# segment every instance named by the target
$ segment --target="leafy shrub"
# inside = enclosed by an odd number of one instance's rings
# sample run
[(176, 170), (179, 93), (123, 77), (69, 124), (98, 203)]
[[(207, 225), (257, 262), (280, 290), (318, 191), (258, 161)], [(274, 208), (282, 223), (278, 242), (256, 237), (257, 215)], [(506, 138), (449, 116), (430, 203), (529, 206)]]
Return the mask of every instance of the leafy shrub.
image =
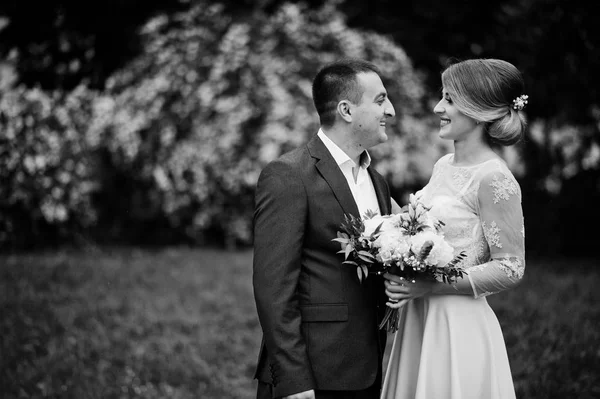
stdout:
[(0, 241), (40, 242), (49, 237), (63, 238), (94, 226), (95, 237), (163, 243), (184, 238), (199, 242), (213, 239), (228, 243), (250, 243), (254, 187), (261, 169), (277, 156), (306, 142), (319, 128), (311, 94), (312, 78), (323, 64), (344, 56), (362, 57), (378, 64), (397, 115), (389, 128), (390, 142), (373, 150), (375, 164), (394, 187), (421, 186), (427, 179), (434, 161), (447, 149), (436, 138), (436, 131), (420, 73), (414, 69), (404, 50), (385, 36), (349, 28), (335, 0), (315, 10), (303, 4), (283, 4), (271, 13), (230, 14), (223, 5), (200, 1), (185, 12), (151, 19), (141, 30), (144, 44), (142, 54), (108, 80), (106, 90), (99, 92), (80, 86), (70, 93), (47, 93), (37, 89), (7, 88), (1, 96), (0, 137), (1, 149)]
[(14, 88), (5, 88), (0, 97), (0, 245), (31, 246), (33, 239), (48, 240), (52, 237), (64, 237), (95, 223), (96, 213), (91, 202), (92, 194), (97, 186), (94, 175), (95, 168), (82, 134), (90, 117), (91, 92), (82, 86), (65, 95), (58, 93), (50, 94), (37, 89), (29, 89), (21, 86)]
[[(144, 187), (143, 194), (169, 221), (169, 225), (190, 237), (200, 238), (214, 231), (232, 242), (250, 242), (254, 187), (261, 169), (277, 156), (305, 142), (318, 128), (318, 119), (312, 103), (311, 88), (312, 80), (320, 66), (343, 56), (368, 58), (381, 68), (386, 85), (397, 112), (397, 117), (391, 128), (393, 138), (388, 145), (375, 151), (381, 170), (399, 184), (427, 175), (440, 150), (428, 145), (434, 132), (423, 117), (424, 90), (420, 74), (415, 71), (403, 50), (389, 39), (377, 34), (348, 28), (335, 0), (314, 11), (300, 4), (284, 4), (268, 16), (260, 12), (234, 16), (225, 14), (223, 6), (202, 1), (186, 12), (171, 17), (159, 16), (147, 23), (142, 31), (145, 41), (143, 55), (109, 79), (105, 96), (98, 99), (90, 137), (108, 151), (112, 167), (130, 176)], [(424, 172), (415, 175), (411, 169)]]

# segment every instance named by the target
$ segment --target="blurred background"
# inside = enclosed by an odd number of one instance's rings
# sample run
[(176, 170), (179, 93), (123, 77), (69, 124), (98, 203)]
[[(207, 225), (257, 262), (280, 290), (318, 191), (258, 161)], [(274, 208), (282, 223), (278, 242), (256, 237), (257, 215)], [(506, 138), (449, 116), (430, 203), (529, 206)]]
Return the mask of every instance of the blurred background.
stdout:
[(312, 103), (311, 82), (319, 67), (344, 55), (365, 58), (378, 65), (397, 114), (390, 128), (390, 140), (371, 151), (375, 166), (386, 178), (399, 204), (428, 181), (434, 162), (453, 147), (437, 138), (439, 119), (431, 112), (440, 95), (440, 73), (448, 60), (477, 57), (500, 58), (514, 63), (525, 75), (529, 126), (525, 140), (502, 154), (520, 183), (523, 194), (529, 274), (519, 289), (491, 300), (504, 329), (519, 398), (600, 397), (600, 368), (597, 252), (600, 209), (600, 26), (597, 12), (579, 0), (410, 0), (333, 0), (327, 1), (213, 0), (4, 0), (0, 6), (0, 287), (1, 320), (0, 390), (6, 397), (99, 398), (252, 398), (252, 374), (260, 338), (251, 289), (251, 262), (253, 194), (258, 175), (267, 162), (307, 141), (318, 130), (318, 119)]

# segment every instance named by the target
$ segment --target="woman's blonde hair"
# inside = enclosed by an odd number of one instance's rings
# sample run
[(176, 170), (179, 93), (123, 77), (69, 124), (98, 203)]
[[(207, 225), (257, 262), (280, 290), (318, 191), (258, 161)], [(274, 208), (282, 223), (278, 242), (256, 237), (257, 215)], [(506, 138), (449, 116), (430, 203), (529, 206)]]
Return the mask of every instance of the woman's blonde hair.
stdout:
[(451, 64), (442, 72), (442, 84), (451, 96), (452, 100), (459, 111), (479, 122), (485, 123), (486, 133), (493, 143), (507, 146), (515, 143), (522, 139), (527, 125), (526, 115), (522, 112), (522, 107), (514, 107), (512, 102), (524, 93), (524, 81), (521, 73), (513, 64), (499, 59), (470, 59)]

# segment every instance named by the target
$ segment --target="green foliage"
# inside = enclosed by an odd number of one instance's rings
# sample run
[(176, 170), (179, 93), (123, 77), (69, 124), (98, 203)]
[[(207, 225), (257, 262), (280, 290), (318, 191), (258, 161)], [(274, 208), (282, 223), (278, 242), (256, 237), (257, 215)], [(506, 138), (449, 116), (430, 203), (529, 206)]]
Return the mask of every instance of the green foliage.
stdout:
[[(155, 17), (142, 28), (143, 45), (140, 56), (110, 77), (102, 93), (79, 85), (73, 92), (52, 94), (33, 88), (3, 86), (1, 127), (2, 163), (0, 242), (11, 239), (21, 246), (28, 242), (44, 245), (47, 237), (64, 238), (87, 227), (86, 233), (108, 240), (138, 236), (144, 243), (154, 234), (160, 243), (169, 242), (168, 234), (201, 243), (210, 238), (229, 243), (250, 243), (254, 188), (261, 168), (281, 154), (306, 142), (318, 130), (318, 119), (311, 98), (311, 81), (321, 65), (344, 56), (367, 58), (379, 66), (397, 115), (390, 127), (390, 143), (373, 151), (375, 163), (393, 185), (422, 184), (442, 150), (432, 144), (436, 133), (424, 105), (423, 77), (415, 70), (403, 50), (385, 36), (346, 27), (344, 15), (336, 9), (340, 1), (331, 1), (316, 10), (302, 4), (284, 3), (266, 14), (258, 7), (254, 12), (233, 14), (222, 5), (200, 0), (186, 12)], [(18, 54), (9, 62), (19, 65)]]
[(4, 309), (0, 324), (3, 332), (0, 341), (0, 388), (4, 398), (61, 398), (84, 399), (132, 398), (141, 399), (194, 399), (198, 398), (245, 399), (253, 395), (252, 376), (260, 342), (260, 332), (252, 295), (247, 254), (227, 254), (215, 251), (166, 250), (156, 253), (116, 249), (104, 252), (82, 253), (50, 253), (0, 258), (0, 305)]
[(488, 300), (495, 311), (502, 326), (518, 398), (594, 398), (600, 394), (600, 378), (596, 371), (600, 365), (600, 358), (597, 350), (600, 333), (595, 326), (599, 321), (600, 313), (596, 304), (600, 297), (594, 285), (598, 283), (599, 276), (596, 258), (585, 259), (558, 257), (529, 260), (524, 279), (519, 287), (501, 294), (489, 296)]
[(88, 84), (94, 88), (102, 88), (107, 78), (117, 69), (123, 66), (139, 52), (139, 38), (137, 34), (137, 28), (158, 12), (169, 12), (187, 7), (188, 0), (149, 0), (142, 2), (135, 0), (107, 0), (86, 2), (54, 0), (20, 0), (0, 2), (0, 60), (11, 53), (20, 54), (16, 64), (20, 74), (19, 81), (29, 87), (41, 86), (45, 90), (57, 90), (70, 91), (82, 84)]
[[(0, 307), (4, 310), (0, 319), (0, 386), (5, 397), (54, 398), (211, 399), (242, 399), (253, 397), (256, 385), (253, 379), (261, 337), (251, 286), (251, 252), (228, 253), (211, 250), (192, 250), (179, 248), (153, 252), (130, 249), (106, 249), (96, 252), (49, 252), (32, 255), (0, 256)], [(590, 398), (598, 396), (600, 358), (596, 355), (600, 344), (599, 322), (600, 276), (595, 259), (556, 258), (551, 260), (529, 260), (523, 282), (515, 289), (487, 297), (502, 326), (518, 398)], [(393, 336), (389, 334), (384, 366), (389, 356)]]
[[(84, 95), (94, 99), (94, 118), (76, 131), (89, 136), (94, 162), (101, 161), (97, 209), (75, 212), (76, 205), (63, 205), (52, 199), (45, 208), (50, 221), (40, 211), (41, 194), (28, 193), (39, 189), (28, 188), (26, 205), (13, 205), (12, 183), (0, 183), (0, 240), (39, 242), (60, 225), (61, 237), (74, 225), (87, 226), (94, 219), (107, 228), (108, 237), (128, 237), (127, 230), (138, 230), (143, 241), (150, 231), (164, 241), (169, 233), (197, 240), (217, 233), (223, 240), (248, 242), (252, 187), (261, 166), (276, 155), (304, 141), (318, 123), (309, 96), (309, 83), (318, 66), (340, 55), (357, 55), (374, 60), (385, 70), (384, 80), (399, 115), (388, 143), (373, 150), (375, 165), (389, 181), (395, 198), (404, 203), (404, 195), (419, 188), (428, 180), (433, 162), (452, 145), (437, 139), (432, 102), (423, 109), (424, 98), (435, 98), (439, 88), (439, 70), (450, 57), (495, 57), (510, 60), (524, 71), (530, 101), (526, 109), (532, 125), (523, 147), (509, 153), (509, 162), (521, 181), (527, 227), (529, 248), (591, 252), (590, 235), (570, 224), (572, 218), (547, 215), (565, 215), (584, 198), (594, 224), (599, 222), (600, 149), (598, 70), (598, 28), (594, 14), (577, 2), (537, 0), (468, 0), (458, 3), (427, 1), (402, 1), (400, 13), (389, 12), (399, 5), (391, 0), (351, 0), (327, 2), (286, 0), (189, 0), (82, 2), (33, 1), (23, 0), (4, 7), (0, 22), (0, 91), (5, 91), (6, 63), (13, 64), (19, 72), (18, 81), (27, 85), (83, 92), (81, 84), (104, 91), (98, 99), (92, 90)], [(37, 89), (14, 91), (24, 109), (39, 102), (34, 96), (48, 97), (52, 107), (62, 102)], [(547, 245), (546, 230), (556, 230), (556, 245)], [(24, 111), (34, 118), (47, 118), (37, 111)], [(6, 151), (17, 155), (18, 139)], [(66, 106), (70, 111), (82, 117), (87, 112)], [(68, 222), (62, 222), (63, 208), (67, 209)], [(0, 128), (14, 122), (2, 119)]]
[[(92, 131), (110, 154), (113, 167), (132, 176), (133, 180), (147, 182), (145, 196), (155, 203), (172, 227), (193, 238), (216, 231), (233, 240), (250, 243), (254, 185), (263, 167), (277, 156), (305, 142), (318, 128), (318, 119), (312, 103), (311, 82), (319, 67), (342, 56), (355, 56), (371, 60), (382, 69), (388, 91), (398, 115), (391, 128), (391, 145), (376, 150), (380, 168), (397, 183), (417, 178), (419, 174), (405, 173), (409, 168), (420, 169), (419, 163), (427, 163), (421, 175), (426, 175), (440, 153), (430, 149), (429, 154), (415, 156), (414, 146), (425, 147), (423, 143), (434, 134), (422, 119), (424, 91), (421, 78), (402, 49), (385, 36), (348, 28), (334, 0), (315, 10), (296, 4), (284, 4), (271, 14), (256, 12), (233, 16), (225, 13), (222, 5), (199, 1), (187, 12), (168, 17), (163, 15), (148, 22), (143, 29), (144, 44), (142, 55), (109, 79), (105, 96), (96, 105), (97, 114)], [(399, 136), (411, 137), (403, 146)]]
[[(533, 101), (528, 105), (533, 118), (557, 118), (573, 123), (590, 117), (590, 109), (600, 103), (600, 79), (595, 72), (599, 66), (598, 47), (600, 32), (595, 13), (577, 1), (547, 0), (464, 0), (460, 2), (373, 0), (344, 0), (337, 8), (347, 15), (349, 27), (360, 27), (390, 36), (406, 50), (417, 67), (427, 71), (430, 93), (439, 91), (439, 68), (450, 57), (498, 57), (513, 61), (526, 71), (529, 93)], [(192, 4), (208, 5), (215, 3), (223, 4), (226, 15), (249, 16), (255, 11), (276, 12), (286, 0), (150, 0), (143, 2), (128, 0), (91, 1), (86, 2), (22, 0), (3, 3), (0, 13), (0, 58), (15, 50), (21, 55), (18, 65), (21, 81), (29, 85), (41, 84), (45, 88), (62, 88), (68, 90), (86, 81), (96, 88), (104, 87), (105, 80), (140, 52), (141, 46), (137, 30), (150, 16), (188, 8)], [(315, 0), (287, 0), (314, 8), (323, 2)]]
[[(361, 282), (368, 277), (370, 271), (374, 273), (381, 272), (381, 266), (376, 261), (376, 257), (372, 253), (372, 249), (373, 243), (379, 235), (383, 222), (378, 225), (369, 236), (364, 236), (365, 227), (363, 219), (350, 214), (344, 214), (344, 221), (340, 225), (340, 229), (337, 233), (337, 237), (331, 240), (341, 244), (341, 250), (336, 253), (344, 254), (344, 259), (343, 264), (356, 266), (358, 279)], [(365, 220), (376, 216), (379, 214), (368, 209), (365, 213)]]
[[(224, 5), (207, 0), (198, 0), (185, 12), (159, 14), (142, 27), (140, 55), (110, 76), (102, 92), (79, 86), (71, 92), (50, 92), (6, 84), (7, 68), (15, 67), (22, 74), (26, 53), (13, 55), (0, 63), (0, 245), (44, 245), (86, 233), (107, 240), (136, 240), (143, 243), (191, 242), (250, 243), (254, 186), (261, 169), (276, 156), (305, 142), (319, 127), (310, 92), (311, 80), (320, 66), (341, 56), (359, 56), (375, 62), (383, 71), (383, 79), (398, 116), (388, 127), (390, 140), (372, 150), (374, 166), (385, 176), (398, 203), (406, 202), (405, 194), (421, 188), (429, 179), (433, 163), (453, 145), (437, 138), (438, 120), (432, 112), (436, 90), (431, 85), (441, 61), (431, 56), (439, 44), (421, 43), (439, 23), (408, 23), (415, 12), (419, 20), (450, 21), (445, 7), (429, 14), (431, 5), (423, 3), (399, 17), (386, 15), (401, 23), (378, 25), (379, 17), (359, 25), (391, 35), (349, 26), (344, 11), (352, 14), (353, 1), (330, 1), (318, 8), (312, 3), (272, 1), (253, 7), (245, 2), (243, 12), (228, 1)], [(527, 80), (536, 84), (526, 111), (533, 116), (525, 144), (506, 150), (505, 157), (521, 183), (529, 249), (590, 253), (594, 237), (575, 225), (567, 210), (580, 206), (588, 210), (591, 224), (599, 223), (600, 145), (598, 138), (599, 107), (568, 104), (587, 115), (572, 124), (561, 122), (569, 118), (548, 106), (546, 79), (530, 80), (540, 64), (530, 62), (535, 55), (522, 51)], [(536, 0), (521, 6), (503, 6), (503, 2), (479, 4), (471, 12), (487, 10), (486, 22), (500, 24), (508, 35), (497, 54), (487, 54), (494, 46), (472, 44), (451, 26), (445, 26), (455, 55), (515, 55), (514, 48), (526, 48), (527, 38), (508, 28), (546, 6)], [(542, 107), (557, 118), (545, 121), (534, 119)], [(569, 30), (589, 23), (588, 19), (567, 23)], [(430, 88), (425, 89), (425, 75), (412, 65), (425, 67)], [(554, 17), (542, 27), (550, 30), (556, 22)], [(461, 21), (459, 14), (451, 14), (452, 25)], [(546, 231), (556, 231), (549, 246)], [(532, 28), (536, 42), (544, 36)], [(410, 50), (411, 60), (398, 43)], [(470, 54), (471, 49), (485, 52)]]
[(591, 72), (598, 69), (600, 60), (598, 53), (600, 30), (594, 13), (577, 1), (545, 0), (502, 0), (446, 2), (415, 0), (404, 0), (399, 7), (403, 12), (390, 12), (390, 8), (398, 3), (391, 0), (374, 0), (367, 2), (359, 0), (346, 0), (342, 6), (351, 26), (358, 26), (389, 35), (403, 46), (417, 67), (426, 70), (429, 91), (434, 94), (439, 88), (439, 73), (445, 62), (452, 58), (466, 58), (479, 57), (504, 59), (514, 63), (525, 73), (527, 92), (531, 100), (527, 107), (532, 119), (556, 119), (563, 122), (576, 123), (590, 120), (591, 110), (600, 104), (599, 75)]
[[(520, 176), (526, 227), (528, 248), (537, 249), (545, 254), (561, 253), (567, 255), (588, 254), (593, 255), (596, 243), (595, 236), (581, 227), (581, 221), (572, 217), (572, 209), (586, 209), (586, 223), (593, 226), (600, 224), (600, 209), (597, 205), (600, 200), (600, 143), (597, 128), (585, 127), (538, 120), (530, 125), (528, 139), (525, 143), (525, 149), (510, 167)], [(600, 111), (596, 114), (598, 128), (600, 126)]]
[(72, 233), (95, 222), (96, 214), (91, 202), (91, 196), (97, 186), (95, 168), (83, 135), (90, 116), (91, 93), (82, 86), (65, 95), (58, 93), (49, 94), (38, 89), (28, 89), (20, 86), (12, 89), (7, 88), (0, 95), (0, 186), (0, 245), (12, 243), (18, 240), (42, 239), (54, 234), (63, 235)]

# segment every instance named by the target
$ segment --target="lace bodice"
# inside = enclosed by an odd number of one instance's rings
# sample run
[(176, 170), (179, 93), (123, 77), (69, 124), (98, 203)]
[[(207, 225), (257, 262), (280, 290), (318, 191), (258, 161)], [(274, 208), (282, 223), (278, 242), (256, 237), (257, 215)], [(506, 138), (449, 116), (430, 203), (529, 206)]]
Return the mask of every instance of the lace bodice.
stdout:
[(518, 183), (504, 162), (499, 159), (490, 160), (473, 166), (461, 167), (453, 165), (454, 154), (447, 154), (436, 163), (429, 183), (419, 193), (424, 204), (431, 207), (431, 214), (445, 223), (443, 230), (447, 241), (459, 252), (464, 250), (468, 256), (463, 263), (475, 297), (481, 297), (513, 287), (523, 276), (525, 267), (524, 250), (524, 224), (521, 203), (521, 192)]

